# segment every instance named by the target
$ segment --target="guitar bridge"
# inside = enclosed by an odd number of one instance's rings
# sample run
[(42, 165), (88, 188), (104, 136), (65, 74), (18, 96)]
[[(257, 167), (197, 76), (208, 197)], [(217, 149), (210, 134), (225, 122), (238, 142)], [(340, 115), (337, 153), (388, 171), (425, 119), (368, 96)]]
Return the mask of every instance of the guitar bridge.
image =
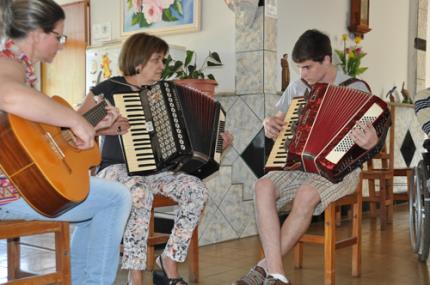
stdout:
[(51, 148), (57, 155), (61, 160), (65, 158), (65, 155), (61, 149), (56, 142), (51, 134), (52, 133), (46, 132), (45, 135), (49, 144)]

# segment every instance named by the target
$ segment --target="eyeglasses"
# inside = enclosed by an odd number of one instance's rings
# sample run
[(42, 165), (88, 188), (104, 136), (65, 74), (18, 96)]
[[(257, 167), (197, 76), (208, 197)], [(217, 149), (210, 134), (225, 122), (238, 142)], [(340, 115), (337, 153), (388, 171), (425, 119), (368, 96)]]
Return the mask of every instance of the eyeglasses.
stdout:
[(56, 35), (56, 38), (60, 44), (64, 45), (65, 44), (67, 40), (67, 36), (63, 34), (59, 34), (59, 33), (55, 31), (51, 31), (50, 33), (54, 33), (52, 34)]

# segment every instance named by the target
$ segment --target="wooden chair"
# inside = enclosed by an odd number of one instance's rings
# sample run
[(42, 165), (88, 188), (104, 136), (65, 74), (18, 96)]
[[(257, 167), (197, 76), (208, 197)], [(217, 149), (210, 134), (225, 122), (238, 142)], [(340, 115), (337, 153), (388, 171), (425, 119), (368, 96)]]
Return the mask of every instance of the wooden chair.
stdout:
[[(324, 247), (324, 285), (335, 285), (335, 253), (336, 249), (345, 248), (343, 247), (352, 246), (352, 276), (356, 277), (361, 275), (361, 231), (362, 209), (362, 185), (360, 180), (355, 193), (346, 196), (336, 201), (329, 204), (324, 213), (324, 235), (306, 234), (301, 238), (294, 248), (294, 262), (296, 268), (301, 268), (303, 264), (303, 249), (304, 243), (322, 244)], [(336, 240), (336, 209), (344, 205), (352, 205), (352, 233), (350, 237), (340, 240)]]
[[(70, 261), (70, 242), (69, 225), (67, 222), (49, 221), (36, 221), (13, 220), (9, 221), (0, 221), (0, 239), (7, 239), (7, 253), (8, 275), (8, 282), (4, 284), (33, 284), (37, 285), (46, 284), (61, 284), (66, 285), (71, 284)], [(38, 275), (22, 271), (20, 267), (20, 237), (24, 236), (37, 235), (47, 233), (55, 233), (55, 244), (56, 272)]]
[[(362, 179), (368, 180), (369, 197), (363, 197), (363, 202), (369, 202), (370, 214), (372, 218), (376, 217), (376, 207), (379, 203), (379, 213), (381, 230), (385, 229), (387, 225), (392, 223), (394, 201), (399, 200), (407, 201), (413, 177), (413, 168), (394, 168), (394, 151), (395, 129), (395, 108), (393, 103), (390, 108), (392, 124), (388, 136), (388, 148), (385, 146), (383, 150), (373, 159), (367, 162), (367, 169), (362, 171)], [(393, 184), (394, 178), (399, 176), (405, 176), (407, 179), (407, 193), (394, 194)], [(381, 167), (376, 168), (374, 165), (374, 160), (380, 160)], [(379, 182), (379, 191), (376, 191), (375, 183), (377, 179)]]
[[(154, 267), (155, 257), (155, 246), (160, 244), (164, 244), (168, 241), (170, 234), (162, 233), (158, 233), (154, 231), (154, 209), (156, 208), (177, 205), (175, 201), (167, 197), (160, 195), (155, 195), (153, 203), (153, 207), (151, 211), (151, 216), (149, 234), (148, 233), (147, 267), (149, 271), (152, 271)], [(190, 282), (198, 282), (199, 278), (199, 258), (198, 235), (198, 227), (196, 227), (193, 233), (190, 243), (188, 254), (188, 277)]]

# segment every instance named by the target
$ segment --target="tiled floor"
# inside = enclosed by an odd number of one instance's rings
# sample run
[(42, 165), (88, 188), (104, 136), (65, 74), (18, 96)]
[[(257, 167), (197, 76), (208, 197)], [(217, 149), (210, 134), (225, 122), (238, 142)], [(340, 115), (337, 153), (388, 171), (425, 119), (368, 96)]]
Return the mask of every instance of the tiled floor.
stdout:
[[(366, 217), (363, 221), (362, 277), (354, 278), (350, 276), (350, 264), (351, 250), (347, 248), (338, 251), (336, 258), (337, 271), (336, 276), (336, 284), (341, 285), (430, 285), (430, 264), (425, 264), (418, 262), (416, 255), (412, 253), (409, 241), (407, 207), (401, 206), (396, 208), (394, 224), (385, 231), (381, 232), (376, 222)], [(246, 272), (257, 261), (259, 244), (256, 237), (226, 242), (214, 245), (200, 247), (200, 280), (199, 285), (212, 285), (229, 284)], [(323, 284), (323, 270), (322, 247), (315, 245), (305, 245), (304, 268), (300, 269), (294, 269), (291, 255), (285, 256), (285, 267), (289, 277), (294, 285)], [(40, 248), (23, 247), (23, 268), (38, 271), (43, 271), (52, 269), (54, 265), (53, 254), (48, 248), (52, 248), (52, 239), (48, 237), (26, 239), (25, 241), (42, 247)], [(0, 241), (0, 282), (6, 281), (5, 243)], [(126, 285), (126, 272), (120, 270), (116, 284)], [(347, 221), (339, 229), (340, 234), (349, 231), (349, 226)], [(312, 224), (311, 231), (321, 231), (321, 224)], [(147, 285), (152, 285), (151, 274), (147, 273), (145, 279)], [(186, 277), (186, 266), (181, 266), (180, 270)]]

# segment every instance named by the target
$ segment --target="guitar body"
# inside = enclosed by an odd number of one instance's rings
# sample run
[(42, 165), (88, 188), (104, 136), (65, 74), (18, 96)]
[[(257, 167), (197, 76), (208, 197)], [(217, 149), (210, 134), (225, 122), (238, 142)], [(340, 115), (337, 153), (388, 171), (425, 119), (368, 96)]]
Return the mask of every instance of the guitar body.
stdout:
[[(0, 157), (0, 166), (16, 187), (25, 200), (38, 212), (49, 217), (55, 217), (74, 207), (87, 198), (89, 190), (89, 168), (100, 163), (100, 153), (97, 146), (87, 150), (80, 150), (71, 146), (64, 136), (61, 128), (49, 125), (32, 122), (10, 114), (0, 112), (0, 142), (1, 146)], [(52, 98), (63, 105), (70, 106), (65, 100), (59, 97)]]

